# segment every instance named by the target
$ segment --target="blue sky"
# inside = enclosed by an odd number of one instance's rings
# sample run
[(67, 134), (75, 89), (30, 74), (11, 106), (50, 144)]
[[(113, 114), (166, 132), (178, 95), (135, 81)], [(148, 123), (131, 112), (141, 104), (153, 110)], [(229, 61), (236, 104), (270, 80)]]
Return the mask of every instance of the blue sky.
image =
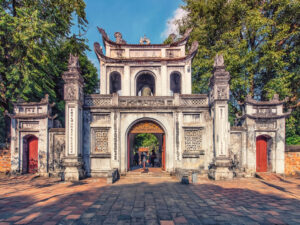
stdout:
[(114, 32), (118, 31), (122, 33), (123, 39), (127, 41), (127, 43), (138, 43), (140, 38), (145, 35), (150, 39), (151, 43), (160, 43), (164, 40), (168, 29), (167, 22), (169, 20), (173, 17), (176, 10), (183, 4), (183, 0), (86, 0), (86, 10), (87, 18), (89, 22), (86, 37), (88, 40), (88, 46), (90, 47), (91, 51), (87, 53), (88, 57), (96, 66), (99, 71), (99, 66), (98, 61), (93, 50), (93, 43), (98, 42), (103, 46), (101, 36), (96, 27), (98, 26), (104, 28), (109, 37), (114, 41)]

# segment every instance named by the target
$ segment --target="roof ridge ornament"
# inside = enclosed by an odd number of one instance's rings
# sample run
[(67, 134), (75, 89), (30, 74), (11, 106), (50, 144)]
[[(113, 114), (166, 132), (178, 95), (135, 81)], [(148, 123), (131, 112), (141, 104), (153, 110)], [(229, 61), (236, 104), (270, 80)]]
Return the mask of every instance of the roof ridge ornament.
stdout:
[(169, 38), (172, 44), (173, 43), (176, 41), (176, 34), (172, 33), (168, 36), (168, 40)]
[(199, 44), (197, 41), (193, 41), (193, 42), (189, 50), (189, 53), (190, 55), (195, 53), (196, 52), (197, 52)]
[(150, 39), (146, 37), (146, 35), (143, 36), (145, 37), (141, 37), (140, 40), (140, 44), (142, 44), (147, 45), (145, 44), (149, 45), (150, 43)]
[(188, 28), (190, 29), (187, 29), (183, 35), (182, 39), (184, 39), (188, 37), (189, 36), (190, 36), (191, 31), (192, 33), (193, 28)]
[(123, 40), (122, 35), (120, 32), (116, 32), (115, 31), (114, 36), (116, 40), (116, 43), (119, 44), (126, 44), (126, 42), (127, 41)]

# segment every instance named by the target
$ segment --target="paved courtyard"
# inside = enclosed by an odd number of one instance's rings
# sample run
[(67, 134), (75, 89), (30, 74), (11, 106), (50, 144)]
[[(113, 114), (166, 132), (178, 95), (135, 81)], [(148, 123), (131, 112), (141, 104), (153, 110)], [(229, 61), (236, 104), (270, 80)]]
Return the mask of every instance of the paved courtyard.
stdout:
[(197, 184), (184, 185), (171, 178), (123, 178), (116, 183), (108, 186), (105, 179), (88, 179), (78, 182), (61, 182), (54, 178), (49, 179), (37, 177), (36, 176), (0, 177), (0, 225), (9, 224), (131, 224), (255, 224), (300, 224), (300, 178), (286, 179), (282, 181), (266, 181), (254, 178), (229, 181), (212, 181), (204, 179)]

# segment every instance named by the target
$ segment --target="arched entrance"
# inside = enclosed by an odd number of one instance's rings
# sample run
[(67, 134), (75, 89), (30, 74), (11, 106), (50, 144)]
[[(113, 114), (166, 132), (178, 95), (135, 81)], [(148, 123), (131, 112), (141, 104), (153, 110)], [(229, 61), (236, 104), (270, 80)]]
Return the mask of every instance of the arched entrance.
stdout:
[(160, 166), (164, 171), (166, 167), (165, 164), (166, 155), (165, 151), (166, 147), (165, 142), (165, 133), (161, 126), (156, 123), (152, 121), (146, 120), (148, 121), (142, 121), (138, 122), (134, 125), (132, 127), (128, 133), (128, 138), (127, 145), (128, 143), (127, 150), (128, 155), (127, 166), (127, 170), (129, 171), (134, 164), (134, 154), (133, 149), (134, 151), (134, 145), (133, 147), (135, 137), (139, 134), (151, 134), (155, 135), (159, 143), (158, 155), (157, 157), (159, 160)]
[(24, 137), (23, 154), (23, 172), (28, 173), (34, 173), (38, 172), (38, 138), (35, 136), (31, 135), (27, 137)]
[(268, 170), (268, 163), (269, 159), (268, 154), (268, 137), (264, 135), (261, 135), (256, 138), (256, 172), (267, 172)]

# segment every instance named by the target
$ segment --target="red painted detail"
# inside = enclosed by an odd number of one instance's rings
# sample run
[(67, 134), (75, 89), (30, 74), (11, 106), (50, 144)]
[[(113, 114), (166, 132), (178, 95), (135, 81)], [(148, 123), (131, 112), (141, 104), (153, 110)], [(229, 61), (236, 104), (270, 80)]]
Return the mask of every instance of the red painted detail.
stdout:
[(130, 171), (130, 134), (128, 134), (127, 139), (127, 151), (128, 155), (127, 156), (127, 171)]
[(34, 173), (38, 172), (38, 138), (34, 137), (30, 137), (28, 140), (28, 173)]
[(165, 134), (163, 134), (163, 139), (162, 154), (162, 166), (163, 170), (166, 170), (165, 159), (166, 158), (165, 151), (166, 153), (165, 148)]
[(266, 137), (262, 136), (258, 136), (256, 140), (256, 172), (267, 172), (267, 141)]

